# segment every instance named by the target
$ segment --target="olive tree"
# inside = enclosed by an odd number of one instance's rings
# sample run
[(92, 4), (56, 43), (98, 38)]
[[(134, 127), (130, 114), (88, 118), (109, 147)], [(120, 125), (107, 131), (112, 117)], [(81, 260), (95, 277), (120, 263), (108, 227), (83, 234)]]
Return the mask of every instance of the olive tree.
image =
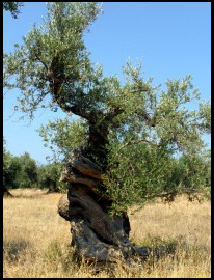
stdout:
[(12, 156), (6, 148), (6, 140), (7, 139), (3, 138), (3, 196), (9, 196), (10, 194), (8, 190), (8, 183), (10, 179), (9, 172), (10, 165)]
[[(123, 67), (124, 82), (118, 79), (116, 75), (108, 77), (103, 76), (102, 66), (95, 66), (91, 63), (88, 52), (84, 43), (84, 34), (89, 31), (90, 25), (95, 21), (102, 10), (97, 2), (47, 2), (48, 13), (40, 26), (34, 25), (27, 35), (23, 37), (23, 45), (15, 44), (13, 53), (4, 55), (4, 86), (10, 89), (17, 88), (21, 91), (16, 108), (32, 118), (38, 108), (49, 108), (54, 111), (61, 110), (70, 115), (75, 115), (79, 117), (78, 123), (69, 124), (71, 131), (75, 130), (79, 140), (70, 147), (77, 148), (79, 143), (81, 147), (73, 150), (68, 161), (64, 166), (60, 180), (68, 183), (68, 200), (61, 198), (59, 205), (59, 213), (62, 217), (71, 222), (73, 242), (79, 257), (98, 261), (116, 260), (119, 254), (127, 258), (134, 253), (145, 254), (144, 250), (137, 250), (129, 240), (130, 225), (127, 213), (127, 206), (137, 203), (144, 203), (147, 199), (156, 197), (170, 192), (170, 186), (166, 185), (167, 179), (171, 174), (172, 166), (170, 159), (177, 151), (190, 155), (200, 153), (204, 146), (201, 135), (210, 130), (210, 105), (202, 103), (197, 110), (188, 110), (186, 106), (189, 102), (200, 99), (200, 92), (193, 87), (191, 76), (187, 76), (180, 80), (167, 80), (164, 88), (153, 85), (152, 78), (145, 80), (142, 74), (141, 61), (134, 64), (129, 60)], [(63, 139), (63, 133), (56, 135), (56, 140), (52, 138), (53, 144), (57, 144), (62, 150), (69, 147), (69, 135), (68, 131), (68, 138)], [(63, 129), (63, 124), (59, 121), (48, 124)], [(43, 127), (42, 134), (49, 141), (47, 131)]]

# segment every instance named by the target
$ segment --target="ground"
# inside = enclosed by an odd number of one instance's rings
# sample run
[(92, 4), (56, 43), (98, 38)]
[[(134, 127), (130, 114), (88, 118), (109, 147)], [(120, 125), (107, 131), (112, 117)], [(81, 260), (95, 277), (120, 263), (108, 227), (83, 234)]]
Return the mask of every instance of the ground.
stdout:
[[(45, 194), (46, 191), (30, 190), (12, 190), (13, 197), (4, 198), (3, 203), (3, 278), (88, 278), (95, 277), (102, 278), (113, 277), (106, 271), (101, 272), (97, 275), (93, 274), (94, 270), (83, 263), (80, 268), (76, 265), (70, 246), (71, 240), (70, 223), (60, 218), (57, 212), (57, 204), (61, 194)], [(114, 273), (114, 277), (121, 278), (211, 278), (211, 205), (210, 201), (198, 202), (188, 202), (185, 197), (179, 197), (176, 201), (170, 204), (165, 204), (161, 202), (146, 205), (136, 213), (134, 208), (129, 209), (129, 213), (132, 231), (130, 235), (132, 242), (140, 245), (153, 247), (161, 245), (173, 246), (177, 249), (175, 256), (168, 256), (158, 261), (152, 257), (142, 266), (137, 265), (131, 268), (125, 267), (122, 263), (118, 263), (117, 268)]]

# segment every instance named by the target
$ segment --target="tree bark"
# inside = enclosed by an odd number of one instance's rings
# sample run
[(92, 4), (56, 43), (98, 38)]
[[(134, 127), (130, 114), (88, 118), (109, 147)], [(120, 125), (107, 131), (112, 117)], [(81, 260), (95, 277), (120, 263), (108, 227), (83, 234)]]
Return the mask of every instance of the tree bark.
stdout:
[(12, 197), (11, 193), (5, 188), (3, 186), (3, 197)]
[(83, 149), (74, 150), (71, 154), (70, 160), (64, 166), (60, 180), (67, 183), (67, 196), (60, 199), (58, 206), (58, 212), (60, 216), (71, 223), (72, 241), (73, 246), (79, 259), (84, 259), (91, 262), (116, 262), (119, 258), (126, 259), (135, 254), (140, 255), (143, 259), (149, 256), (150, 250), (147, 248), (136, 249), (131, 243), (129, 239), (130, 225), (127, 213), (123, 212), (119, 216), (109, 217), (108, 210), (113, 202), (106, 194), (106, 190), (102, 180), (102, 176), (108, 168), (108, 144), (109, 128), (114, 122), (114, 118), (124, 111), (120, 108), (114, 107), (110, 112), (105, 114), (100, 111), (94, 111), (88, 112), (79, 105), (67, 106), (65, 103), (64, 110), (78, 115), (86, 119), (89, 125), (88, 145)]
[[(60, 216), (71, 223), (72, 240), (72, 244), (75, 248), (76, 253), (79, 259), (83, 259), (94, 262), (116, 262), (119, 258), (126, 259), (135, 254), (139, 254), (132, 244), (129, 239), (130, 225), (127, 213), (123, 213), (119, 216), (109, 217), (108, 213), (108, 209), (111, 205), (113, 201), (105, 195), (101, 195), (102, 177), (102, 172), (100, 168), (90, 160), (84, 157), (79, 150), (74, 150), (70, 159), (65, 165), (62, 172), (60, 180), (63, 182), (67, 182), (67, 196), (63, 196), (59, 201), (58, 208), (58, 212)], [(143, 257), (148, 257), (150, 251), (145, 248), (142, 249), (140, 255)]]

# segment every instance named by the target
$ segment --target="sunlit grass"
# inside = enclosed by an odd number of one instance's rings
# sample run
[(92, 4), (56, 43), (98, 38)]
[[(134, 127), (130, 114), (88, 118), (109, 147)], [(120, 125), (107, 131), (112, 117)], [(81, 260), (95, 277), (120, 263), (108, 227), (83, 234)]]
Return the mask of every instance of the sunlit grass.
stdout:
[(29, 190), (15, 190), (10, 192), (16, 197), (4, 198), (3, 207), (3, 278), (89, 278), (93, 277), (102, 278), (123, 278), (211, 278), (211, 213), (210, 200), (202, 203), (196, 202), (189, 202), (183, 197), (181, 197), (171, 204), (157, 203), (147, 205), (140, 211), (132, 215), (132, 209), (130, 209), (131, 233), (131, 240), (136, 244), (154, 248), (165, 246), (176, 250), (175, 254), (169, 254), (158, 260), (152, 256), (142, 265), (136, 260), (131, 267), (127, 267), (124, 263), (118, 261), (117, 268), (113, 271), (109, 271), (104, 269), (98, 274), (94, 275), (94, 269), (84, 263), (78, 266), (70, 246), (71, 239), (70, 226), (69, 222), (64, 221), (57, 213), (57, 203), (61, 194), (52, 194), (46, 195), (44, 191), (40, 192)]

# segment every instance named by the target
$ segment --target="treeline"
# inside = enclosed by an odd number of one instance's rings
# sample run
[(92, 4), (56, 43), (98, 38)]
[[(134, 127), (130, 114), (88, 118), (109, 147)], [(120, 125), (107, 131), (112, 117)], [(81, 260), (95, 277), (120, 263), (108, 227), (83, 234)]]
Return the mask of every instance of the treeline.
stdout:
[[(144, 148), (135, 150), (132, 146), (132, 149), (121, 153), (121, 158), (117, 154), (117, 159), (120, 163), (109, 176), (111, 186), (116, 186), (117, 182), (112, 179), (120, 177), (120, 181), (125, 189), (135, 189), (138, 185), (142, 185), (142, 193), (137, 195), (144, 195), (146, 200), (163, 196), (164, 199), (169, 201), (174, 198), (176, 194), (185, 193), (192, 197), (198, 194), (202, 193), (211, 198), (211, 158), (209, 150), (202, 155), (192, 157), (184, 155), (179, 158), (167, 157), (157, 157), (157, 151), (155, 154), (150, 152)], [(26, 188), (32, 188), (47, 189), (51, 192), (57, 192), (66, 187), (59, 183), (59, 180), (63, 164), (59, 162), (45, 165), (38, 165), (35, 160), (31, 158), (30, 154), (26, 152), (21, 156), (13, 156), (5, 147), (6, 142), (3, 139), (3, 195), (7, 189)], [(160, 187), (164, 190), (160, 195), (155, 192)], [(127, 161), (132, 163), (132, 168), (127, 164), (122, 163)], [(125, 178), (125, 173), (127, 174), (128, 182)], [(135, 158), (135, 164), (131, 159)], [(112, 158), (112, 162), (116, 161)]]
[(5, 140), (3, 140), (3, 194), (7, 189), (26, 188), (37, 188), (42, 189), (46, 188), (51, 191), (60, 191), (60, 185), (59, 181), (61, 169), (61, 163), (55, 163), (44, 165), (38, 165), (35, 160), (31, 158), (30, 153), (26, 152), (21, 156), (13, 156), (10, 152), (6, 150), (5, 144)]

